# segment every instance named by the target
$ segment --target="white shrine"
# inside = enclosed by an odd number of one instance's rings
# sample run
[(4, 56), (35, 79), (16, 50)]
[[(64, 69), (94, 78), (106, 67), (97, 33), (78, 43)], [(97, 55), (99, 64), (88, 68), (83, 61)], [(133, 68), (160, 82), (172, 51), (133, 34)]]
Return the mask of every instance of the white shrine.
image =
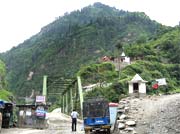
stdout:
[(129, 83), (129, 95), (132, 96), (138, 97), (141, 96), (145, 96), (146, 94), (146, 85), (147, 81), (143, 80), (138, 74), (136, 74), (131, 81), (127, 82)]

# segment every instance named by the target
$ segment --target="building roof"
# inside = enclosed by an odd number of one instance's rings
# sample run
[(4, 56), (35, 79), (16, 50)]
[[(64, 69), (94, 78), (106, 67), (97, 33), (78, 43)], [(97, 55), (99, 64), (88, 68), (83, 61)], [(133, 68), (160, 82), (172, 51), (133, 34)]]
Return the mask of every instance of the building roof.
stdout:
[(140, 83), (138, 82), (146, 83), (148, 81), (143, 80), (140, 76), (139, 74), (136, 74), (131, 81), (128, 82), (131, 83)]

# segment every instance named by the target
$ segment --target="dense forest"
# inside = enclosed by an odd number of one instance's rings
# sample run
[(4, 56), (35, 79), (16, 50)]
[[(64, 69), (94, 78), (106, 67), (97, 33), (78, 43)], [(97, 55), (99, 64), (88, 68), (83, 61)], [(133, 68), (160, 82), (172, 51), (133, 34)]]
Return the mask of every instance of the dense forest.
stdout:
[[(26, 40), (6, 53), (1, 54), (1, 59), (7, 64), (7, 76), (6, 78), (9, 83), (9, 87), (16, 95), (23, 96), (29, 95), (33, 89), (40, 91), (42, 88), (42, 81), (43, 75), (48, 75), (49, 77), (58, 76), (69, 78), (75, 77), (77, 74), (86, 76), (85, 73), (88, 71), (84, 68), (93, 68), (97, 66), (104, 66), (99, 64), (99, 58), (105, 55), (117, 57), (123, 49), (127, 55), (132, 59), (133, 63), (122, 70), (120, 79), (117, 80), (118, 75), (111, 65), (105, 65), (105, 69), (110, 68), (110, 71), (106, 70), (105, 74), (101, 74), (97, 81), (103, 79), (105, 81), (109, 81), (114, 83), (110, 89), (106, 89), (107, 91), (111, 90), (114, 94), (126, 94), (127, 82), (130, 78), (138, 72), (145, 80), (150, 81), (156, 78), (167, 77), (169, 84), (169, 89), (174, 91), (179, 88), (180, 70), (179, 62), (180, 54), (180, 49), (179, 28), (177, 27), (172, 28), (164, 26), (150, 19), (145, 13), (139, 12), (131, 12), (119, 10), (100, 3), (96, 3), (94, 4), (73, 12), (64, 14), (50, 24), (42, 28), (39, 33)], [(85, 80), (82, 76), (83, 82), (87, 84), (93, 83), (93, 77)], [(112, 100), (117, 100), (118, 96), (117, 95), (113, 98), (108, 98)], [(33, 75), (31, 79), (28, 78), (30, 74)], [(99, 94), (104, 94), (101, 90)], [(94, 73), (92, 70), (89, 74)]]

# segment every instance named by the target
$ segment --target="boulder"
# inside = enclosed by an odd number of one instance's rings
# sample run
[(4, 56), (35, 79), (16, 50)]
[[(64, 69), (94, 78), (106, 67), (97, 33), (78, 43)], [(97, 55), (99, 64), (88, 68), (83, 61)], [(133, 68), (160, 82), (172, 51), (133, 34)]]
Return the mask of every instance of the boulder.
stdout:
[(134, 131), (134, 128), (130, 127), (128, 127), (124, 129), (126, 130), (124, 131)]
[(128, 118), (127, 117), (127, 115), (123, 114), (118, 118), (121, 120)]
[(125, 120), (117, 120), (117, 123), (125, 123)]
[(126, 125), (131, 126), (135, 126), (136, 124), (136, 122), (134, 121), (126, 121)]
[(118, 125), (118, 129), (124, 129), (125, 128), (125, 124), (123, 123), (119, 123)]

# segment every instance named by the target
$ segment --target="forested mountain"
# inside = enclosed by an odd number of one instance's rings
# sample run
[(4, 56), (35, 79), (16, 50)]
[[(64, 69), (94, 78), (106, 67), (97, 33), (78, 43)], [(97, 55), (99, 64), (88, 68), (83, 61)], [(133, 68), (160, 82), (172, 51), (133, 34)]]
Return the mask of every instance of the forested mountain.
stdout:
[[(42, 75), (55, 76), (74, 77), (77, 72), (81, 66), (92, 63), (96, 63), (99, 57), (106, 55), (110, 55), (117, 56), (116, 52), (118, 44), (129, 44), (124, 48), (130, 47), (127, 49), (127, 54), (130, 56), (136, 57), (136, 53), (132, 50), (130, 46), (134, 47), (139, 49), (137, 45), (130, 45), (133, 44), (145, 42), (158, 36), (163, 29), (169, 29), (156, 22), (151, 20), (148, 16), (141, 12), (129, 12), (116, 9), (100, 3), (95, 3), (95, 4), (76, 11), (70, 13), (66, 13), (64, 16), (60, 17), (50, 24), (42, 28), (40, 32), (29, 39), (26, 40), (21, 44), (13, 48), (9, 51), (5, 53), (1, 54), (1, 58), (3, 59), (7, 66), (8, 76), (7, 74), (7, 79), (9, 83), (9, 88), (18, 95), (22, 96), (29, 95), (32, 89), (38, 90), (42, 89)], [(157, 50), (166, 49), (161, 44), (154, 46)], [(135, 51), (139, 54), (146, 54), (143, 49), (140, 51)], [(31, 74), (32, 78), (28, 78), (29, 74)], [(149, 48), (145, 48), (145, 50), (149, 51)], [(139, 55), (138, 57), (143, 57), (145, 56)]]

